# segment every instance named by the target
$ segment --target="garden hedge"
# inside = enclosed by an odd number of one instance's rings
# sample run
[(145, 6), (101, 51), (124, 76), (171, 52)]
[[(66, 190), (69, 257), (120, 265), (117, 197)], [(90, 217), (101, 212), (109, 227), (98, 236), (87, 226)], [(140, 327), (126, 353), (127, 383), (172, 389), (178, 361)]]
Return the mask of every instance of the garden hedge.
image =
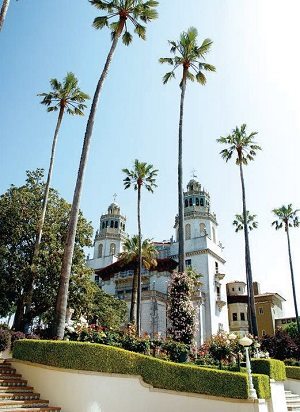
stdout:
[(251, 368), (253, 373), (268, 375), (270, 378), (276, 381), (282, 381), (286, 380), (286, 375), (285, 366), (283, 362), (279, 360), (275, 359), (251, 359)]
[[(98, 344), (60, 341), (30, 340), (17, 340), (13, 349), (13, 358), (61, 368), (123, 374), (138, 375), (142, 376), (143, 380), (154, 387), (177, 391), (197, 393), (223, 397), (247, 399), (249, 394), (248, 385), (248, 378), (246, 374), (208, 369), (190, 365), (178, 364), (131, 352), (118, 348)], [(258, 375), (255, 378), (256, 388), (260, 397), (269, 398), (270, 394), (268, 376)]]
[(294, 366), (286, 366), (286, 374), (287, 378), (293, 379), (300, 380), (300, 367)]

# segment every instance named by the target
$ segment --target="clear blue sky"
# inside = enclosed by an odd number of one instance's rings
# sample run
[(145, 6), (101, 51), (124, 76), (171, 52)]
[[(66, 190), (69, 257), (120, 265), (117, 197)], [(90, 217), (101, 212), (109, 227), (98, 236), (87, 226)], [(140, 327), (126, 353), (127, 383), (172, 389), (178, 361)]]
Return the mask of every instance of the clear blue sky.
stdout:
[[(207, 61), (217, 66), (217, 74), (209, 74), (206, 87), (190, 84), (187, 90), (184, 126), (184, 182), (189, 180), (192, 170), (196, 169), (199, 180), (211, 193), (212, 207), (218, 216), (220, 240), (224, 243), (227, 262), (227, 280), (244, 278), (243, 238), (241, 234), (235, 234), (232, 225), (234, 214), (241, 212), (241, 193), (238, 169), (233, 163), (227, 165), (220, 157), (216, 138), (229, 133), (235, 126), (245, 122), (250, 130), (259, 132), (257, 139), (263, 150), (245, 170), (249, 211), (258, 215), (259, 227), (251, 236), (254, 278), (261, 282), (263, 291), (276, 291), (291, 301), (291, 292), (285, 234), (270, 227), (272, 220), (271, 210), (287, 202), (300, 208), (300, 193), (298, 188), (300, 136), (299, 78), (300, 68), (299, 49), (300, 27), (298, 23), (300, 8), (298, 0), (290, 0), (284, 4), (279, 0), (162, 0), (159, 9), (160, 18), (148, 26), (146, 43), (136, 38), (129, 48), (119, 45), (106, 82), (97, 116), (81, 204), (84, 215), (97, 227), (100, 217), (117, 192), (117, 200), (128, 220), (128, 232), (136, 233), (136, 193), (123, 190), (121, 168), (130, 166), (134, 158), (151, 163), (159, 169), (158, 188), (153, 195), (143, 193), (143, 234), (158, 241), (170, 238), (177, 208), (177, 137), (179, 90), (177, 80), (164, 87), (160, 80), (166, 68), (157, 63), (158, 58), (169, 54), (167, 39), (177, 39), (180, 32), (191, 26), (197, 27), (200, 39), (209, 37), (215, 42)], [(49, 90), (49, 78), (62, 79), (69, 70), (79, 78), (81, 89), (92, 95), (110, 45), (110, 36), (107, 30), (97, 31), (91, 27), (92, 20), (100, 13), (86, 1), (80, 0), (12, 0), (0, 39), (0, 117), (1, 121), (0, 194), (12, 184), (23, 184), (26, 169), (48, 168), (48, 159), (57, 114), (48, 114), (35, 94)], [(71, 202), (87, 118), (65, 118), (61, 129), (52, 185)], [(294, 229), (291, 236), (298, 292), (300, 288), (300, 230)], [(286, 306), (287, 315), (293, 313), (290, 301)]]

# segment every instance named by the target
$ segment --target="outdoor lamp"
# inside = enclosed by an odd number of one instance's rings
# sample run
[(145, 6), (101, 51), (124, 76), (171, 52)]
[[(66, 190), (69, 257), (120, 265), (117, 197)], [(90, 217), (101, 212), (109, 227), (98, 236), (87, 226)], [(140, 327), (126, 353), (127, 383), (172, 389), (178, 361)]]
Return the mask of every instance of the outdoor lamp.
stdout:
[(260, 347), (261, 346), (259, 342), (255, 342), (254, 345), (254, 347), (256, 351), (256, 357), (259, 358), (260, 357), (259, 354), (258, 350)]
[(235, 340), (237, 337), (234, 333), (230, 333), (228, 336), (228, 339), (231, 341)]
[(257, 399), (257, 394), (255, 389), (254, 389), (252, 377), (251, 372), (251, 367), (249, 355), (249, 348), (251, 345), (253, 341), (249, 338), (245, 336), (245, 337), (239, 339), (239, 344), (245, 348), (246, 356), (246, 366), (249, 382), (249, 397), (252, 399)]

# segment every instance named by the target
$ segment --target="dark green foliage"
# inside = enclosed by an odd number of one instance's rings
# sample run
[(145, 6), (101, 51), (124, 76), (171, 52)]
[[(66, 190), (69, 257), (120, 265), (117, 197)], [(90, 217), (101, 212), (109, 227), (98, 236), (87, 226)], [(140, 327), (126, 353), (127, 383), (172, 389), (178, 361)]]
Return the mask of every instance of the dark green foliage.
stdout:
[(253, 373), (255, 373), (267, 375), (272, 379), (276, 381), (282, 381), (286, 380), (286, 375), (285, 366), (283, 362), (279, 360), (273, 359), (252, 359), (251, 362), (251, 368)]
[[(213, 370), (195, 366), (177, 364), (126, 351), (122, 349), (102, 345), (72, 342), (56, 341), (39, 341), (19, 340), (15, 345), (13, 352), (13, 358), (56, 367), (71, 369), (135, 375), (141, 375), (145, 382), (157, 388), (186, 392), (198, 393), (216, 396), (244, 399), (248, 399), (248, 379), (246, 374)], [(256, 388), (259, 396), (269, 397), (268, 382), (268, 377), (263, 375), (255, 375)]]
[(288, 359), (284, 360), (285, 365), (288, 366), (295, 366), (300, 367), (300, 363), (299, 359), (298, 361), (294, 359)]
[(281, 329), (277, 329), (274, 336), (270, 336), (266, 335), (261, 340), (261, 350), (268, 351), (271, 357), (277, 359), (282, 360), (290, 358), (294, 358), (299, 359), (300, 357), (299, 348), (297, 345), (287, 332)]
[(11, 345), (13, 349), (14, 344), (17, 340), (24, 339), (25, 339), (26, 335), (22, 332), (18, 331), (13, 331), (9, 332), (11, 333)]
[(287, 378), (293, 379), (300, 380), (300, 367), (298, 366), (286, 366), (286, 374)]
[(0, 329), (0, 352), (1, 352), (5, 350), (9, 347), (10, 341), (10, 334), (8, 330), (6, 329)]
[(270, 399), (271, 397), (270, 381), (268, 377), (265, 375), (258, 374), (254, 374), (252, 375), (253, 379), (253, 384), (256, 391), (259, 399)]
[(187, 360), (189, 352), (190, 352), (189, 346), (183, 343), (170, 340), (168, 340), (162, 344), (161, 348), (166, 352), (169, 357), (171, 361), (176, 362), (180, 362), (178, 363), (184, 362)]

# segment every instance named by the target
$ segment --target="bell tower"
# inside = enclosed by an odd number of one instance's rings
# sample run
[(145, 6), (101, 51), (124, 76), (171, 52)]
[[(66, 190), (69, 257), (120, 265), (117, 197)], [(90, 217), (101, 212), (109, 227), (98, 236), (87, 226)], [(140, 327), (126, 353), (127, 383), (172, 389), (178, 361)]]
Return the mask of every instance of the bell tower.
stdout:
[(121, 214), (119, 205), (114, 202), (110, 204), (106, 213), (101, 215), (99, 227), (96, 233), (94, 243), (94, 250), (93, 259), (88, 259), (88, 265), (94, 269), (98, 269), (114, 263), (117, 259), (118, 254), (122, 251), (122, 243), (126, 237), (125, 228), (126, 230), (126, 217)]

